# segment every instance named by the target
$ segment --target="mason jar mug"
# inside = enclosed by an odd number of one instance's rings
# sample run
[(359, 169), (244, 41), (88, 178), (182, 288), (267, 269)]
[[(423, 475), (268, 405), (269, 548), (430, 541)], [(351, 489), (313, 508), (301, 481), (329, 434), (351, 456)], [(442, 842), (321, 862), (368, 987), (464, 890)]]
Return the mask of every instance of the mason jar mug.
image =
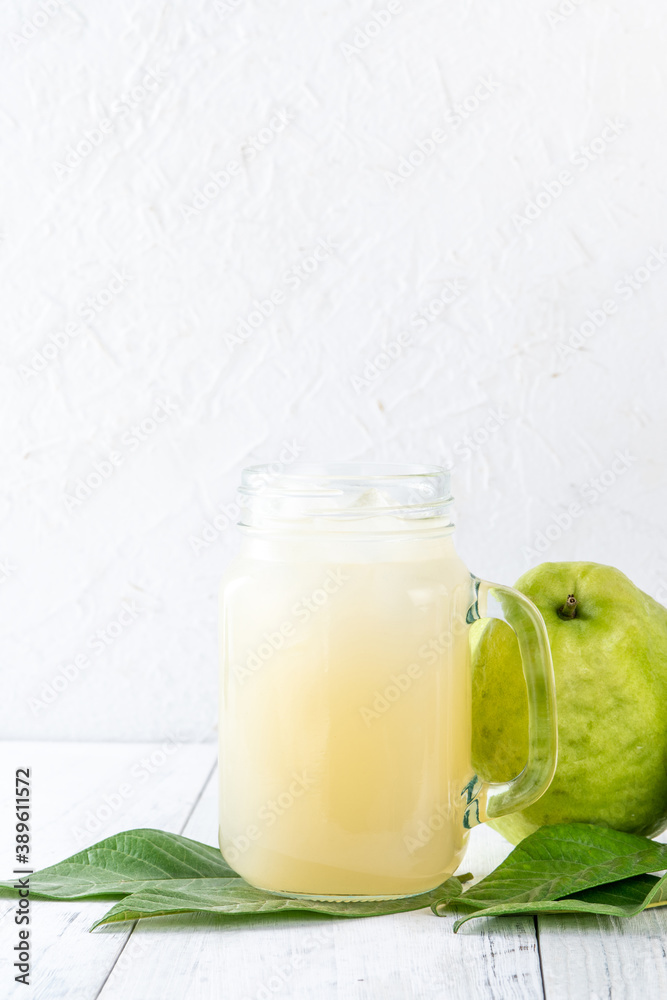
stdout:
[[(226, 860), (250, 884), (272, 892), (330, 899), (394, 898), (430, 891), (454, 873), (461, 861), (472, 825), (530, 805), (548, 788), (556, 765), (556, 730), (553, 670), (545, 625), (535, 605), (512, 588), (483, 581), (470, 574), (454, 550), (449, 475), (438, 466), (293, 466), (278, 472), (259, 466), (244, 470), (241, 491), (243, 545), (221, 589), (220, 782), (220, 848)], [(498, 592), (510, 614), (522, 657), (529, 704), (529, 752), (526, 767), (513, 781), (497, 785), (480, 780), (471, 766), (470, 625), (484, 614), (488, 591)]]

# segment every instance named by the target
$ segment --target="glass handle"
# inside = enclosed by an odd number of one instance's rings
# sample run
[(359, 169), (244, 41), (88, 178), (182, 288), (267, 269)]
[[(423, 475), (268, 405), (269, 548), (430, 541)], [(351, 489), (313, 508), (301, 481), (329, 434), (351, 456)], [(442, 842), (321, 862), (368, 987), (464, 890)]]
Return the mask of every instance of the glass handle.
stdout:
[(507, 622), (516, 634), (520, 652), (528, 699), (528, 757), (526, 765), (517, 777), (505, 783), (485, 782), (475, 776), (462, 792), (465, 798), (464, 827), (470, 828), (482, 822), (526, 808), (539, 798), (549, 787), (557, 765), (557, 724), (555, 682), (551, 652), (544, 620), (535, 604), (514, 588), (481, 580), (472, 576), (475, 599), (468, 612), (467, 620), (469, 624), (485, 616), (487, 594), (500, 595)]

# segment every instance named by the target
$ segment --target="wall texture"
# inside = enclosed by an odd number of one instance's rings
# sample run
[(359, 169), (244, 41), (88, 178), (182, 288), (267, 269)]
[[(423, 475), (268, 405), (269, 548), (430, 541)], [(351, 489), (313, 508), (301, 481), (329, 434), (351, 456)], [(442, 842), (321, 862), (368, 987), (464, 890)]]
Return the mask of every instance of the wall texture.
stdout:
[(234, 489), (244, 463), (269, 459), (439, 461), (453, 465), (461, 552), (475, 572), (509, 582), (542, 559), (588, 558), (617, 565), (650, 593), (667, 600), (667, 542), (665, 536), (665, 309), (667, 305), (667, 150), (664, 133), (666, 9), (658, 0), (622, 4), (591, 0), (357, 2), (273, 0), (120, 0), (116, 3), (6, 0), (0, 12), (0, 125), (4, 168), (0, 200), (2, 480), (0, 570), (4, 737), (156, 739), (210, 739), (215, 725), (217, 583), (234, 550)]

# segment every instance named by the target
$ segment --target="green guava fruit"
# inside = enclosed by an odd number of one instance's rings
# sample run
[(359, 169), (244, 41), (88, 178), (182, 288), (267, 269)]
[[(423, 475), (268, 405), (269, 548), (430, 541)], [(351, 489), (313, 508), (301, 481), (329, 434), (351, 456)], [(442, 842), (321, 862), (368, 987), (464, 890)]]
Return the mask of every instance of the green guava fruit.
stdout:
[[(523, 575), (514, 586), (537, 605), (546, 623), (553, 657), (556, 682), (559, 744), (557, 769), (552, 784), (539, 800), (525, 810), (490, 821), (492, 826), (514, 844), (540, 826), (566, 822), (587, 822), (646, 836), (654, 836), (667, 827), (667, 610), (613, 567), (587, 562), (544, 563)], [(472, 651), (473, 765), (482, 779), (505, 782), (520, 773), (527, 759), (527, 699), (516, 636), (504, 622), (494, 619), (478, 624)], [(511, 625), (513, 612), (510, 602), (502, 601), (505, 614)]]

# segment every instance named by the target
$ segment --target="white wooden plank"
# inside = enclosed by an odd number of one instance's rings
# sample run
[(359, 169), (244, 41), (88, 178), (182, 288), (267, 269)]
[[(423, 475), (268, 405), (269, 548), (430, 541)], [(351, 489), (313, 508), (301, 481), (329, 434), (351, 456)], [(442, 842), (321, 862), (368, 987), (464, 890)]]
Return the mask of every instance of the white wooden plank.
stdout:
[[(453, 916), (438, 919), (427, 910), (414, 913), (359, 920), (331, 919), (317, 916), (255, 917), (241, 920), (199, 916), (156, 918), (140, 921), (100, 996), (100, 1000), (220, 1000), (265, 1000), (282, 997), (298, 1000), (410, 1000), (460, 999), (535, 1000), (543, 995), (533, 919), (523, 918), (469, 923), (455, 936), (452, 932)], [(489, 872), (510, 850), (509, 845), (489, 828), (474, 830), (466, 865), (480, 877)], [(215, 844), (217, 827), (217, 784), (215, 776), (208, 784), (184, 832), (195, 839)]]
[(629, 919), (589, 915), (552, 915), (548, 918), (539, 918), (539, 930), (545, 988), (547, 1000), (661, 1000), (667, 997), (667, 915), (662, 908), (656, 908)]
[[(0, 873), (9, 878), (15, 866), (13, 856), (13, 793), (15, 768), (31, 766), (32, 796), (32, 840), (35, 869), (49, 865), (113, 833), (138, 826), (153, 826), (178, 832), (192, 809), (215, 759), (215, 749), (210, 745), (175, 745), (165, 748), (155, 744), (0, 744), (0, 828), (3, 832), (0, 848)], [(32, 960), (31, 995), (43, 1000), (94, 1000), (129, 934), (129, 927), (115, 935), (88, 934), (91, 923), (108, 909), (111, 903), (32, 901), (31, 938)], [(16, 903), (10, 899), (0, 901), (0, 954), (5, 960), (17, 942), (13, 915)], [(15, 983), (8, 964), (4, 966), (0, 994), (8, 1000), (29, 995), (24, 986)]]
[[(95, 1000), (102, 988), (101, 1000), (191, 1000), (260, 998), (379, 1000), (465, 997), (538, 998), (542, 991), (532, 920), (481, 920), (465, 925), (456, 937), (451, 932), (452, 917), (436, 919), (428, 911), (363, 920), (330, 920), (315, 915), (235, 920), (198, 916), (142, 921), (130, 938), (128, 928), (107, 928), (88, 935), (89, 925), (109, 904), (33, 902), (33, 993), (40, 1000)], [(0, 844), (0, 861), (4, 875), (12, 871), (13, 773), (17, 766), (33, 767), (33, 836), (35, 867), (42, 867), (116, 831), (142, 825), (178, 830), (191, 809), (216, 754), (212, 746), (168, 746), (158, 753), (156, 745), (0, 744), (0, 829), (8, 831)], [(667, 911), (659, 908), (628, 921), (579, 916), (539, 918), (546, 1000), (658, 999), (667, 995)], [(466, 865), (480, 878), (508, 854), (509, 845), (486, 827), (474, 831)], [(216, 843), (217, 784), (210, 779), (184, 832), (201, 841)], [(10, 955), (14, 942), (13, 901), (1, 901), (0, 954)], [(0, 993), (11, 1000), (27, 993), (13, 984), (8, 962)]]
[[(651, 909), (629, 919), (590, 915), (547, 915), (537, 918), (546, 1000), (662, 1000), (667, 996), (667, 907)], [(667, 842), (667, 832), (657, 840)]]

